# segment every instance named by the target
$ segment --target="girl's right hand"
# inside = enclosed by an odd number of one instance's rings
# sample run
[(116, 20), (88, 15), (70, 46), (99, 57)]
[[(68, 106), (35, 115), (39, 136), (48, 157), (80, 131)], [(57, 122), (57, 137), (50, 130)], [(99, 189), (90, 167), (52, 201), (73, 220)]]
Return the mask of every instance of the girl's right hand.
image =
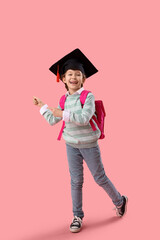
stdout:
[(33, 103), (38, 106), (41, 107), (44, 105), (46, 105), (41, 101), (42, 100), (38, 98), (34, 96), (33, 96)]

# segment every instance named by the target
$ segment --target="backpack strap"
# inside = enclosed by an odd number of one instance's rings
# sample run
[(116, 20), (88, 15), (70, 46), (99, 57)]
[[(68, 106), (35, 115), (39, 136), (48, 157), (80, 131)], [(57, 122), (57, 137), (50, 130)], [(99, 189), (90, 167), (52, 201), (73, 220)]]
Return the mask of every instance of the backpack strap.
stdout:
[(63, 95), (60, 99), (59, 104), (62, 110), (64, 110), (64, 107), (66, 99), (66, 95)]
[(90, 93), (90, 91), (84, 90), (81, 92), (80, 99), (80, 101), (82, 105), (82, 108), (84, 104), (87, 97), (88, 93)]
[[(66, 95), (63, 95), (60, 100), (59, 103), (60, 106), (63, 111), (64, 109), (66, 99)], [(63, 121), (61, 129), (58, 137), (57, 140), (61, 140), (62, 135), (65, 125), (65, 121)]]
[[(91, 91), (83, 90), (80, 96), (80, 101), (82, 105), (82, 109), (83, 107), (83, 106), (87, 97), (88, 93), (92, 92)], [(97, 124), (97, 120), (95, 116), (93, 116), (91, 120), (90, 118), (90, 122), (89, 120), (91, 126), (94, 132), (95, 131), (97, 130), (92, 120), (93, 118), (94, 120)]]
[(62, 136), (63, 131), (65, 126), (65, 121), (63, 121), (61, 129), (59, 135), (57, 139), (58, 140), (60, 141)]

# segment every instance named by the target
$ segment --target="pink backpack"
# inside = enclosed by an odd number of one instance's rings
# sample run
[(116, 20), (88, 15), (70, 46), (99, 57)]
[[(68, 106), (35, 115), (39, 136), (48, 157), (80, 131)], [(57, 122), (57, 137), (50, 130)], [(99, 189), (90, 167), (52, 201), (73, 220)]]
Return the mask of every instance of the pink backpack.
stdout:
[[(97, 130), (92, 120), (93, 119), (96, 123), (101, 132), (101, 137), (100, 135), (99, 139), (103, 139), (105, 137), (104, 132), (104, 121), (106, 114), (104, 108), (104, 106), (102, 100), (96, 100), (95, 102), (95, 106), (96, 112), (95, 112), (97, 117), (94, 116), (96, 115), (93, 115), (89, 122), (94, 132), (95, 131)], [(88, 94), (90, 91), (83, 90), (80, 96), (80, 101), (83, 107), (84, 104)], [(66, 97), (67, 96), (63, 95), (60, 100), (59, 104), (62, 110), (64, 110), (65, 100), (66, 102)], [(62, 137), (63, 130), (65, 126), (65, 121), (63, 121), (62, 127), (57, 140), (61, 140), (61, 135)]]

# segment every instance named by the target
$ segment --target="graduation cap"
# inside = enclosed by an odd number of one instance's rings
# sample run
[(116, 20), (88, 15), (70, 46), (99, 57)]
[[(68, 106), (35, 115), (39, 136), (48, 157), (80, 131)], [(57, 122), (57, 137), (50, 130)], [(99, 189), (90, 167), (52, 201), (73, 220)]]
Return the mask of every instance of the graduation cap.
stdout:
[(49, 69), (50, 71), (56, 75), (57, 75), (57, 81), (58, 83), (61, 76), (61, 75), (65, 74), (66, 71), (70, 69), (75, 70), (79, 70), (83, 73), (85, 74), (86, 78), (87, 78), (99, 71), (95, 68), (95, 67), (83, 53), (77, 48), (68, 54), (52, 65)]

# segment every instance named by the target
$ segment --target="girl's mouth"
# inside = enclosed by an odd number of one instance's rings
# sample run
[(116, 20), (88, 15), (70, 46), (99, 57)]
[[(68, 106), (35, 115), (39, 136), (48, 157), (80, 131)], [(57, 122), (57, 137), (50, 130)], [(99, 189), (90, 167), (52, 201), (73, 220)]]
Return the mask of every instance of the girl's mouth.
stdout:
[(71, 81), (68, 83), (75, 85), (79, 82), (77, 81)]

